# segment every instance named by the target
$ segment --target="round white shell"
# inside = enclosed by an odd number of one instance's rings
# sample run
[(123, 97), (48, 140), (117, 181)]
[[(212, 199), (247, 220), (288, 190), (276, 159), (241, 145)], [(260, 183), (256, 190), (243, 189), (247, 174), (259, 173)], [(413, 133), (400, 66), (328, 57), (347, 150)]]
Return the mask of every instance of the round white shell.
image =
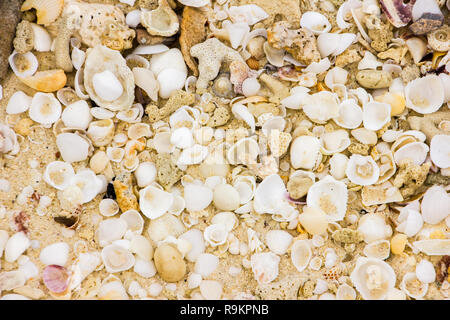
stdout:
[(171, 206), (173, 201), (173, 196), (172, 194), (150, 185), (140, 190), (139, 195), (140, 193), (139, 203), (141, 211), (144, 215), (151, 219), (155, 219), (161, 216), (167, 212)]

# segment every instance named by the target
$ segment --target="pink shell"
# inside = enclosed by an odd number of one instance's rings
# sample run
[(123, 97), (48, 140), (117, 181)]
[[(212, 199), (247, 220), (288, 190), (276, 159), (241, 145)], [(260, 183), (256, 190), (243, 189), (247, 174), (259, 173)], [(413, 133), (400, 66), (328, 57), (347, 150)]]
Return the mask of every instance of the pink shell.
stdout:
[(69, 273), (66, 268), (56, 265), (49, 265), (43, 269), (43, 281), (46, 287), (51, 291), (55, 293), (59, 293), (64, 292), (67, 288), (69, 284)]

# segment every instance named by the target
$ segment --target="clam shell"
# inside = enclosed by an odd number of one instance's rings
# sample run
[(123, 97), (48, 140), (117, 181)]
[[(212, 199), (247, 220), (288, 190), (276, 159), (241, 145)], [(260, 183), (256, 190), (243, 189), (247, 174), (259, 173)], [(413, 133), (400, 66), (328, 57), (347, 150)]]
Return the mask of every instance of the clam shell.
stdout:
[(127, 224), (124, 220), (117, 218), (112, 218), (101, 221), (96, 231), (96, 234), (98, 238), (100, 246), (104, 247), (105, 246), (113, 242), (113, 241), (121, 239), (124, 235), (127, 229)]
[(354, 99), (349, 99), (341, 102), (339, 106), (338, 116), (334, 117), (333, 120), (341, 127), (348, 129), (354, 129), (359, 127), (363, 120), (363, 112)]
[(93, 146), (99, 147), (104, 146), (108, 144), (112, 141), (114, 135), (115, 127), (114, 123), (112, 119), (105, 119), (103, 120), (99, 120), (91, 122), (88, 126), (87, 135), (92, 142)]
[(290, 250), (291, 252), (291, 260), (294, 266), (297, 270), (298, 272), (302, 272), (308, 265), (312, 257), (312, 253), (310, 243), (306, 240), (296, 240), (292, 245)]
[(141, 23), (147, 30), (150, 35), (168, 37), (174, 35), (179, 29), (179, 23), (178, 18), (176, 14), (172, 9), (166, 0), (159, 0), (157, 9), (149, 11), (146, 10), (141, 12)]
[(335, 130), (337, 131), (327, 132), (322, 135), (320, 140), (322, 145), (321, 152), (326, 155), (330, 155), (336, 153), (344, 151), (350, 144), (349, 136), (347, 131), (343, 130)]
[(36, 73), (39, 64), (37, 58), (32, 52), (28, 52), (24, 54), (20, 54), (14, 50), (12, 54), (8, 57), (9, 64), (15, 75), (20, 78), (24, 78), (32, 76)]
[(70, 185), (79, 188), (82, 194), (81, 204), (86, 203), (90, 201), (97, 196), (98, 193), (102, 190), (104, 182), (100, 177), (95, 175), (93, 171), (89, 169), (81, 169), (73, 176), (71, 180)]
[(89, 153), (90, 147), (89, 143), (85, 139), (78, 135), (73, 133), (60, 133), (56, 138), (56, 143), (64, 161), (71, 163), (72, 162), (84, 161), (83, 160), (87, 159)]
[(422, 142), (412, 142), (405, 145), (394, 152), (394, 158), (397, 165), (405, 159), (412, 159), (414, 164), (421, 165), (426, 159), (429, 149), (428, 145)]
[(32, 120), (45, 125), (49, 125), (57, 121), (60, 117), (62, 108), (60, 102), (56, 99), (52, 93), (45, 93), (37, 92), (33, 97), (29, 110), (29, 115)]
[(119, 211), (119, 207), (116, 201), (112, 199), (102, 199), (99, 204), (99, 211), (102, 216), (109, 217), (116, 215)]
[(199, 185), (191, 183), (184, 186), (184, 199), (186, 203), (186, 209), (191, 212), (203, 210), (212, 202), (213, 198), (213, 191), (209, 188), (203, 185)]
[(427, 240), (422, 240), (416, 241), (412, 243), (413, 247), (426, 254), (427, 255), (449, 255), (450, 253), (450, 239), (425, 239)]
[[(265, 19), (270, 16), (259, 6), (255, 4), (247, 4), (245, 5), (235, 6), (231, 6), (228, 10), (229, 16), (233, 22), (244, 22), (249, 25), (253, 25), (260, 21)], [(204, 3), (207, 0), (195, 0), (200, 1)], [(192, 1), (190, 0), (182, 0), (185, 1)]]
[(107, 272), (114, 273), (124, 271), (130, 269), (135, 263), (135, 259), (133, 255), (125, 248), (121, 246), (115, 244), (111, 244), (103, 248), (101, 254), (102, 260), (105, 266)]
[(45, 169), (43, 177), (44, 181), (53, 187), (59, 190), (63, 190), (68, 187), (70, 183), (72, 178), (75, 175), (73, 167), (68, 163), (60, 161), (53, 161), (48, 164)]
[(290, 156), (292, 167), (296, 169), (300, 168), (310, 170), (316, 167), (320, 162), (322, 158), (320, 151), (321, 147), (321, 143), (319, 139), (315, 137), (311, 136), (299, 136), (293, 140), (290, 149)]
[(444, 220), (450, 213), (450, 197), (443, 186), (438, 185), (434, 185), (427, 190), (424, 195), (421, 204), (421, 210), (423, 219), (426, 223), (431, 224), (436, 224)]
[(183, 150), (178, 159), (177, 162), (178, 165), (187, 165), (198, 164), (205, 160), (208, 155), (209, 152), (207, 147), (197, 144)]
[(264, 253), (259, 253), (252, 255), (250, 260), (253, 273), (255, 278), (259, 284), (266, 284), (271, 282), (277, 278), (279, 272), (278, 267), (280, 259), (277, 255), (271, 252), (266, 252)]
[(170, 214), (165, 214), (160, 217), (156, 219), (151, 219), (148, 228), (147, 232), (149, 237), (152, 241), (157, 242), (161, 241), (165, 239), (169, 236), (177, 237), (186, 231), (183, 222), (177, 217)]
[(340, 180), (346, 177), (346, 169), (348, 161), (348, 157), (341, 153), (336, 153), (330, 158), (329, 162), (330, 166), (330, 173), (336, 180)]
[(90, 108), (86, 101), (82, 100), (78, 101), (68, 105), (64, 110), (61, 115), (61, 119), (66, 127), (74, 128), (79, 129), (85, 130), (88, 128), (89, 124), (92, 120), (92, 116), (90, 112)]
[(200, 230), (193, 228), (179, 236), (179, 239), (187, 240), (191, 245), (191, 250), (187, 253), (185, 257), (188, 261), (193, 262), (198, 261), (198, 257), (205, 251), (205, 245), (204, 241), (203, 234)]
[[(416, 273), (411, 272), (407, 272), (404, 276), (399, 286), (402, 291), (412, 298), (416, 299), (420, 299), (424, 297), (426, 294), (428, 290), (428, 284), (422, 282), (417, 279)], [(419, 283), (419, 288), (418, 286)]]
[(329, 32), (331, 29), (331, 24), (325, 16), (317, 12), (312, 11), (303, 12), (300, 21), (300, 26), (309, 30), (314, 34), (317, 35)]
[(444, 87), (439, 77), (435, 75), (427, 75), (427, 76), (410, 81), (405, 88), (406, 106), (415, 111), (422, 114), (429, 114), (438, 111), (444, 102)]
[(167, 212), (171, 206), (173, 201), (173, 195), (169, 193), (150, 185), (140, 190), (139, 194), (140, 196), (139, 203), (141, 211), (144, 215), (151, 219), (155, 219), (161, 216)]
[(6, 107), (6, 113), (9, 114), (18, 114), (24, 112), (28, 110), (32, 102), (32, 98), (27, 95), (22, 91), (16, 91), (10, 98)]
[(391, 105), (386, 103), (382, 103), (373, 101), (363, 104), (363, 124), (366, 129), (375, 131), (381, 129), (385, 125), (391, 120)]
[(450, 167), (450, 135), (446, 134), (447, 135), (434, 135), (431, 140), (430, 147), (430, 155), (431, 159), (435, 165), (441, 168), (446, 168)]
[(334, 93), (326, 91), (321, 91), (306, 97), (304, 103), (303, 110), (308, 117), (308, 118), (317, 123), (322, 124), (331, 119), (339, 115), (339, 107), (337, 95)]
[(377, 259), (384, 260), (388, 258), (390, 254), (390, 241), (386, 240), (377, 240), (379, 241), (375, 241), (368, 244), (364, 247), (363, 252), (368, 258), (373, 258)]
[(205, 228), (204, 233), (204, 238), (205, 240), (210, 246), (215, 247), (222, 245), (227, 241), (228, 235), (228, 231), (226, 227), (224, 225), (215, 223), (217, 224), (212, 224)]
[(374, 184), (378, 181), (380, 172), (378, 166), (374, 160), (369, 156), (362, 156), (357, 154), (353, 154), (350, 158), (347, 164), (346, 173), (347, 176), (351, 182), (360, 185), (370, 185)]
[(369, 130), (365, 128), (359, 128), (351, 131), (352, 136), (361, 143), (367, 145), (374, 145), (378, 142), (378, 138), (375, 132), (371, 130)]
[(37, 22), (39, 24), (47, 25), (55, 21), (61, 13), (63, 9), (64, 1), (62, 0), (26, 0), (21, 7), (21, 11), (25, 11), (29, 10), (33, 8), (36, 10)]
[(265, 241), (266, 239), (266, 244), (270, 250), (276, 254), (281, 255), (285, 254), (287, 251), (293, 239), (293, 238), (288, 232), (281, 230), (271, 230), (266, 233)]
[(39, 258), (41, 262), (45, 265), (55, 265), (62, 266), (66, 265), (67, 261), (68, 261), (70, 248), (68, 244), (64, 242), (58, 242), (47, 246), (40, 252)]
[(119, 218), (123, 220), (127, 223), (127, 232), (130, 231), (135, 235), (138, 235), (142, 233), (144, 226), (144, 220), (140, 213), (136, 210), (131, 209), (121, 214)]
[(387, 224), (384, 217), (375, 213), (370, 213), (363, 216), (359, 221), (357, 230), (364, 236), (364, 240), (366, 243), (370, 243), (374, 241), (380, 240), (384, 240), (392, 235), (392, 230), (391, 226)]

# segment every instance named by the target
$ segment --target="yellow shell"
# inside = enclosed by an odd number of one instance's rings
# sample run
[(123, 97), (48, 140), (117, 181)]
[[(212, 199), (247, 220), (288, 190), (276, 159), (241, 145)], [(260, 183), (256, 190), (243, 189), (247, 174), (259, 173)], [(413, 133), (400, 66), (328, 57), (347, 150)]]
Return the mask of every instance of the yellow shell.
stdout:
[(56, 91), (64, 87), (67, 81), (67, 77), (62, 69), (56, 69), (52, 70), (42, 71), (36, 73), (32, 76), (25, 78), (20, 78), (23, 83), (36, 90), (42, 92), (47, 92), (47, 93)]
[(382, 102), (387, 103), (391, 105), (391, 116), (396, 116), (401, 114), (405, 109), (406, 105), (404, 96), (400, 94), (389, 92), (381, 96), (376, 97), (375, 100), (379, 102)]
[(21, 11), (25, 11), (29, 10), (33, 8), (36, 9), (37, 23), (40, 24), (47, 25), (53, 22), (58, 18), (62, 11), (64, 3), (64, 0), (26, 0), (21, 7)]
[(396, 234), (391, 240), (391, 249), (392, 253), (396, 254), (400, 254), (404, 251), (407, 241), (407, 236), (404, 234)]

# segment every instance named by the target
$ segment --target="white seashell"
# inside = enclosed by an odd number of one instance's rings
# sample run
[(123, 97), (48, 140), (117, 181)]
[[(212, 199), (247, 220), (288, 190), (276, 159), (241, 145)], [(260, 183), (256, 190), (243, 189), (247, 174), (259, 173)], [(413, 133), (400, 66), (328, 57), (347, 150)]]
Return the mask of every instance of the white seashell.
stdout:
[(87, 203), (96, 197), (101, 191), (103, 187), (103, 181), (100, 177), (95, 175), (93, 171), (89, 169), (81, 169), (73, 176), (70, 182), (70, 185), (79, 188), (82, 194), (81, 204)]
[(52, 39), (50, 35), (45, 28), (37, 24), (33, 23), (31, 23), (34, 39), (33, 41), (34, 45), (34, 49), (39, 52), (47, 52), (51, 50), (52, 43)]
[(110, 282), (104, 281), (104, 282), (101, 286), (98, 291), (97, 296), (100, 299), (109, 300), (113, 299), (120, 300), (128, 300), (129, 298), (127, 294), (125, 289), (119, 279), (114, 281), (108, 281)]
[(380, 240), (384, 240), (392, 235), (392, 229), (390, 225), (388, 225), (383, 217), (375, 213), (369, 213), (360, 218), (357, 230), (364, 236), (364, 240), (366, 243), (370, 243), (374, 241)]
[(24, 112), (28, 110), (32, 102), (32, 98), (27, 95), (22, 91), (16, 91), (11, 97), (8, 102), (6, 109), (6, 113), (9, 114), (18, 114)]
[(103, 248), (101, 254), (102, 260), (105, 266), (107, 272), (114, 273), (124, 271), (130, 269), (135, 263), (135, 259), (133, 255), (125, 248), (121, 246), (115, 244), (111, 244)]
[(295, 268), (300, 272), (302, 272), (308, 265), (311, 259), (312, 255), (312, 253), (310, 245), (308, 241), (306, 240), (296, 240), (292, 245), (290, 251), (291, 249), (291, 260)]
[(203, 297), (207, 300), (218, 300), (222, 297), (223, 286), (220, 282), (212, 280), (203, 280), (200, 284), (200, 292), (202, 296)]
[(433, 163), (440, 168), (446, 168), (450, 167), (450, 135), (448, 134), (444, 135), (442, 134), (438, 134), (433, 136), (431, 140), (430, 147), (430, 156)]
[(337, 131), (327, 132), (322, 135), (320, 140), (322, 145), (321, 152), (326, 155), (330, 155), (336, 153), (344, 151), (350, 144), (351, 142), (349, 138), (348, 132), (344, 130), (335, 130)]
[(253, 197), (255, 192), (256, 186), (256, 181), (255, 177), (249, 176), (239, 176), (234, 180), (233, 184), (233, 187), (238, 191), (240, 200), (240, 204), (245, 204), (252, 200)]
[(308, 117), (308, 118), (317, 123), (322, 124), (331, 119), (339, 115), (339, 109), (338, 98), (336, 94), (328, 91), (320, 91), (305, 98), (304, 103), (303, 110)]
[(122, 219), (116, 218), (112, 218), (101, 221), (96, 232), (99, 242), (100, 246), (104, 247), (105, 246), (113, 242), (113, 241), (121, 239), (124, 235), (127, 229), (127, 223)]
[(339, 44), (340, 39), (340, 35), (336, 33), (323, 33), (318, 36), (317, 41), (317, 46), (322, 58), (324, 58), (334, 53), (336, 50)]
[(110, 160), (117, 163), (121, 162), (125, 154), (125, 150), (123, 148), (113, 147), (107, 147), (106, 153), (109, 160)]
[(106, 145), (110, 143), (114, 136), (115, 125), (112, 119), (106, 119), (104, 120), (100, 120), (91, 122), (88, 127), (87, 134), (93, 145), (97, 147), (101, 147)]
[(425, 55), (426, 55), (427, 51), (427, 42), (418, 37), (411, 37), (406, 40), (405, 43), (412, 57), (415, 64), (418, 64)]
[(347, 176), (352, 183), (360, 185), (370, 185), (374, 184), (378, 181), (380, 172), (379, 168), (375, 161), (369, 156), (362, 156), (358, 154), (353, 154), (350, 158), (347, 164), (346, 173)]
[(63, 190), (68, 187), (71, 181), (75, 174), (72, 166), (68, 163), (60, 161), (53, 161), (48, 164), (45, 169), (43, 177), (44, 181), (53, 187), (59, 190)]
[(135, 67), (148, 69), (150, 68), (150, 64), (149, 60), (148, 60), (142, 56), (135, 54), (130, 54), (125, 58), (126, 60), (128, 65), (129, 65), (131, 61), (131, 65)]
[(255, 280), (260, 284), (266, 284), (271, 282), (276, 279), (279, 273), (278, 267), (280, 261), (280, 257), (275, 254), (271, 252), (261, 253), (253, 254), (250, 259), (251, 265)]
[(155, 181), (157, 172), (155, 164), (152, 162), (142, 162), (134, 172), (137, 182), (139, 187), (145, 187), (149, 185), (154, 181)]
[(242, 138), (235, 143), (227, 152), (227, 159), (229, 163), (235, 165), (239, 164), (243, 164), (247, 165), (256, 163), (256, 159), (260, 153), (260, 149), (258, 143), (255, 139), (251, 138)]
[(427, 76), (410, 81), (405, 88), (406, 106), (415, 111), (422, 114), (429, 114), (438, 111), (444, 102), (444, 87), (439, 77), (435, 75), (427, 75)]
[(417, 279), (423, 283), (431, 283), (435, 281), (436, 277), (436, 272), (433, 265), (430, 261), (424, 259), (419, 262), (416, 266), (416, 270), (415, 271)]
[(150, 185), (140, 190), (139, 194), (140, 196), (139, 201), (140, 209), (143, 214), (150, 219), (155, 219), (161, 216), (167, 212), (171, 206), (173, 201), (173, 195), (160, 189)]
[(275, 214), (282, 204), (286, 202), (285, 195), (287, 191), (283, 181), (277, 173), (272, 175), (268, 176), (260, 183), (256, 189), (254, 199), (254, 208), (256, 212), (260, 213), (264, 213)]
[(149, 237), (153, 242), (157, 242), (161, 241), (165, 239), (169, 236), (177, 237), (184, 232), (185, 232), (185, 228), (182, 222), (177, 217), (170, 214), (166, 214), (156, 219), (151, 219), (147, 232)]
[(383, 63), (379, 61), (378, 60), (376, 56), (374, 55), (369, 51), (365, 51), (363, 59), (358, 63), (358, 70), (363, 70), (370, 69), (374, 70), (383, 65)]
[(90, 112), (93, 117), (100, 120), (109, 119), (113, 118), (115, 114), (111, 111), (108, 110), (104, 108), (98, 107), (92, 107), (94, 108), (90, 108)]
[(163, 44), (156, 44), (154, 45), (138, 45), (132, 54), (145, 55), (151, 55), (163, 53), (169, 51), (169, 47)]
[(225, 20), (222, 24), (223, 28), (225, 29), (228, 34), (229, 40), (232, 48), (236, 49), (240, 46), (243, 41), (247, 36), (250, 31), (250, 28), (248, 24), (244, 22), (231, 23), (229, 20)]
[(255, 120), (253, 116), (244, 105), (240, 104), (234, 104), (232, 107), (232, 112), (237, 119), (243, 120), (249, 125), (252, 130), (252, 133), (255, 129)]
[(348, 161), (348, 157), (341, 153), (336, 153), (330, 158), (329, 162), (330, 166), (330, 173), (336, 180), (340, 180), (346, 177), (346, 170)]
[(219, 258), (216, 256), (212, 254), (206, 253), (201, 253), (197, 258), (195, 262), (194, 271), (196, 273), (200, 275), (204, 278), (209, 276), (210, 275), (218, 268), (219, 264)]
[(188, 276), (187, 281), (187, 285), (189, 289), (193, 289), (199, 287), (200, 284), (202, 280), (202, 276), (199, 274), (195, 273), (192, 273)]
[(224, 244), (226, 241), (228, 237), (228, 231), (224, 225), (220, 224), (213, 224), (205, 228), (204, 233), (204, 238), (207, 243), (213, 247), (219, 246)]
[(350, 286), (344, 283), (345, 284), (340, 285), (337, 290), (336, 293), (336, 300), (355, 300), (356, 298), (356, 291)]
[(56, 138), (56, 143), (59, 150), (64, 161), (71, 163), (72, 162), (84, 161), (88, 157), (90, 145), (85, 139), (78, 135), (73, 133), (60, 133)]
[(340, 6), (336, 15), (336, 22), (339, 28), (342, 29), (346, 29), (351, 27), (352, 25), (351, 23), (347, 23), (345, 19), (348, 19), (349, 15), (351, 9), (355, 9), (361, 7), (362, 5), (361, 1), (357, 0), (349, 0), (347, 1), (346, 1)]
[(184, 198), (178, 195), (173, 195), (173, 201), (172, 205), (169, 209), (168, 212), (172, 214), (177, 216), (181, 214), (184, 210), (186, 205), (185, 202)]
[(363, 124), (366, 129), (375, 131), (379, 130), (391, 120), (391, 106), (390, 104), (373, 101), (363, 104)]
[(325, 262), (324, 264), (325, 268), (332, 268), (336, 263), (338, 258), (335, 250), (331, 248), (327, 248), (324, 255), (325, 257)]
[(232, 211), (238, 208), (240, 203), (240, 199), (238, 191), (232, 186), (228, 184), (219, 184), (214, 188), (213, 193), (213, 203), (216, 208), (220, 210), (228, 211)]
[(269, 45), (270, 44), (266, 41), (263, 45), (263, 50), (268, 61), (268, 62), (274, 66), (278, 67), (282, 67), (284, 64), (284, 59), (285, 53), (284, 49), (276, 49)]
[[(11, 68), (16, 76), (20, 78), (24, 78), (32, 76), (36, 73), (39, 64), (37, 58), (32, 52), (28, 52), (24, 54), (20, 54), (14, 50), (12, 54), (9, 56), (8, 61)], [(18, 60), (20, 64), (18, 66)]]
[(213, 198), (213, 191), (209, 188), (203, 185), (199, 185), (191, 183), (184, 186), (184, 197), (186, 204), (186, 209), (192, 212), (199, 211), (205, 209), (212, 202)]
[(293, 140), (290, 149), (290, 156), (292, 167), (296, 169), (300, 168), (310, 170), (316, 167), (320, 162), (322, 158), (320, 151), (321, 147), (321, 143), (319, 139), (315, 137), (309, 136), (299, 136)]
[(171, 133), (169, 132), (159, 132), (161, 133), (156, 133), (153, 139), (153, 146), (155, 150), (159, 153), (172, 153), (175, 147), (170, 143)]
[(69, 255), (70, 248), (68, 244), (64, 242), (57, 242), (59, 243), (54, 243), (43, 248), (39, 256), (40, 261), (45, 265), (56, 265), (63, 266), (67, 263)]
[(414, 164), (421, 165), (426, 159), (429, 149), (428, 145), (424, 143), (420, 142), (413, 142), (405, 145), (394, 152), (394, 158), (397, 165), (405, 159), (412, 159)]
[(235, 228), (238, 224), (238, 219), (234, 213), (225, 211), (223, 212), (217, 213), (211, 220), (212, 225), (213, 224), (218, 224), (223, 225), (228, 232), (229, 232)]
[(209, 151), (208, 152), (208, 147), (197, 144), (194, 144), (194, 145), (190, 147), (183, 150), (180, 156), (177, 161), (177, 165), (187, 165), (198, 164), (204, 161), (208, 155)]
[(339, 106), (338, 116), (334, 117), (333, 120), (340, 126), (347, 129), (354, 129), (359, 127), (363, 120), (363, 112), (354, 99), (349, 99), (341, 102)]
[(271, 251), (277, 254), (282, 255), (286, 253), (293, 239), (293, 238), (288, 232), (281, 230), (271, 230), (266, 233), (265, 241), (266, 239), (266, 244)]
[(195, 7), (202, 7), (207, 5), (210, 4), (210, 0), (179, 0), (177, 1), (186, 6)]
[(13, 262), (17, 260), (28, 248), (30, 245), (30, 241), (26, 235), (22, 232), (17, 232), (8, 239), (4, 248), (6, 249), (4, 250), (5, 256), (5, 260), (8, 262)]
[(33, 96), (29, 110), (29, 115), (32, 120), (41, 124), (45, 125), (49, 125), (55, 122), (60, 118), (61, 114), (61, 106), (60, 102), (56, 99), (52, 93), (46, 93), (38, 92)]
[(140, 213), (136, 210), (130, 209), (120, 215), (119, 219), (121, 219), (125, 221), (127, 225), (127, 234), (139, 235), (142, 233), (144, 225), (144, 220)]
[[(228, 14), (230, 18), (233, 22), (244, 22), (251, 26), (262, 20), (268, 18), (269, 16), (261, 7), (255, 4), (248, 4), (244, 5), (236, 6), (231, 6), (228, 10)], [(185, 1), (187, 0), (182, 0)]]
[(141, 10), (132, 10), (126, 15), (126, 19), (125, 20), (126, 24), (132, 28), (136, 28), (141, 22)]
[(118, 99), (122, 95), (124, 90), (122, 85), (115, 75), (109, 70), (105, 70), (105, 71), (94, 74), (92, 78), (93, 88), (100, 99), (104, 100), (108, 102), (111, 102)]
[(102, 216), (109, 217), (116, 215), (119, 211), (119, 207), (116, 201), (112, 199), (102, 199), (99, 204), (99, 211)]
[(311, 270), (318, 271), (322, 266), (322, 258), (318, 257), (315, 257), (310, 260), (309, 267)]
[(389, 291), (394, 288), (396, 280), (396, 276), (394, 271), (390, 265), (379, 259), (359, 257), (356, 262), (356, 266), (350, 276), (350, 278), (354, 286), (365, 300), (381, 300), (385, 299)]
[(426, 294), (428, 290), (428, 283), (424, 283), (418, 280), (415, 272), (409, 272), (404, 275), (404, 276), (399, 286), (402, 291), (412, 298), (416, 299), (420, 299), (424, 297)]
[(327, 73), (324, 80), (325, 84), (331, 89), (333, 89), (337, 85), (344, 85), (347, 81), (348, 75), (348, 71), (342, 68), (338, 67), (335, 67), (330, 70)]
[[(135, 254), (140, 260), (149, 261), (152, 259), (153, 255), (153, 248), (149, 240), (143, 236), (139, 235), (135, 235), (131, 238), (130, 245), (130, 251)], [(127, 211), (128, 212), (132, 210)]]
[(384, 260), (388, 258), (390, 254), (390, 242), (387, 240), (379, 240), (371, 242), (364, 247), (363, 252), (368, 258), (373, 258), (377, 259)]
[(68, 105), (64, 110), (61, 115), (61, 119), (66, 127), (80, 129), (85, 130), (88, 128), (89, 124), (92, 120), (92, 116), (90, 112), (90, 108), (86, 101), (82, 100), (78, 101)]
[(304, 13), (303, 12), (300, 21), (300, 26), (309, 30), (314, 34), (317, 35), (329, 32), (331, 29), (331, 24), (325, 16), (317, 12), (312, 11), (308, 11)]
[(331, 64), (330, 60), (326, 57), (317, 62), (313, 62), (304, 69), (303, 68), (303, 72), (309, 73), (310, 72), (317, 74), (319, 74), (326, 71), (330, 68)]
[(249, 77), (242, 82), (242, 91), (245, 96), (248, 97), (257, 95), (261, 87), (260, 83), (259, 82), (256, 78), (253, 77)]
[(86, 53), (78, 48), (77, 49), (76, 47), (72, 49), (71, 58), (73, 66), (76, 70), (79, 70), (81, 68), (84, 63), (86, 57)]
[(306, 203), (308, 207), (320, 209), (327, 214), (327, 217), (330, 222), (335, 221), (341, 221), (344, 217), (346, 213), (347, 205), (348, 193), (346, 185), (342, 182), (336, 180), (328, 175), (321, 180), (313, 184), (308, 191)]
[(200, 230), (193, 228), (186, 232), (181, 235), (180, 235), (179, 239), (187, 240), (191, 245), (191, 250), (187, 253), (185, 257), (188, 261), (192, 262), (196, 261), (199, 256), (205, 251), (205, 245), (204, 241), (203, 234)]
[(302, 86), (297, 86), (293, 88), (290, 90), (291, 95), (281, 100), (281, 104), (287, 108), (296, 110), (300, 109), (303, 103), (303, 101), (308, 95), (309, 89)]
[(399, 223), (396, 230), (401, 232), (405, 234), (409, 237), (413, 237), (415, 235), (419, 232), (423, 225), (423, 220), (421, 215), (419, 211), (410, 208), (411, 204), (401, 209), (400, 214), (398, 217), (398, 221)]
[(172, 132), (170, 140), (171, 144), (178, 148), (183, 149), (188, 148), (193, 146), (194, 142), (194, 140), (191, 129), (190, 129), (186, 127), (182, 127), (174, 130)]
[(443, 186), (438, 185), (434, 185), (427, 190), (424, 195), (421, 204), (421, 210), (423, 219), (425, 223), (432, 224), (436, 224), (444, 220), (450, 213), (450, 197)]
[(136, 258), (133, 270), (136, 273), (140, 276), (146, 278), (150, 278), (156, 275), (157, 271), (153, 261), (149, 261), (138, 258)]
[(377, 135), (374, 131), (366, 129), (367, 128), (358, 128), (351, 131), (352, 136), (359, 142), (366, 145), (374, 145), (377, 143), (378, 139)]
[(147, 68), (143, 68), (135, 67), (132, 71), (134, 76), (135, 84), (142, 89), (143, 89), (150, 99), (154, 101), (158, 101), (159, 84), (154, 75), (152, 71)]
[(424, 253), (428, 255), (449, 255), (450, 253), (450, 239), (427, 239), (425, 240), (421, 240), (413, 242), (413, 247)]

